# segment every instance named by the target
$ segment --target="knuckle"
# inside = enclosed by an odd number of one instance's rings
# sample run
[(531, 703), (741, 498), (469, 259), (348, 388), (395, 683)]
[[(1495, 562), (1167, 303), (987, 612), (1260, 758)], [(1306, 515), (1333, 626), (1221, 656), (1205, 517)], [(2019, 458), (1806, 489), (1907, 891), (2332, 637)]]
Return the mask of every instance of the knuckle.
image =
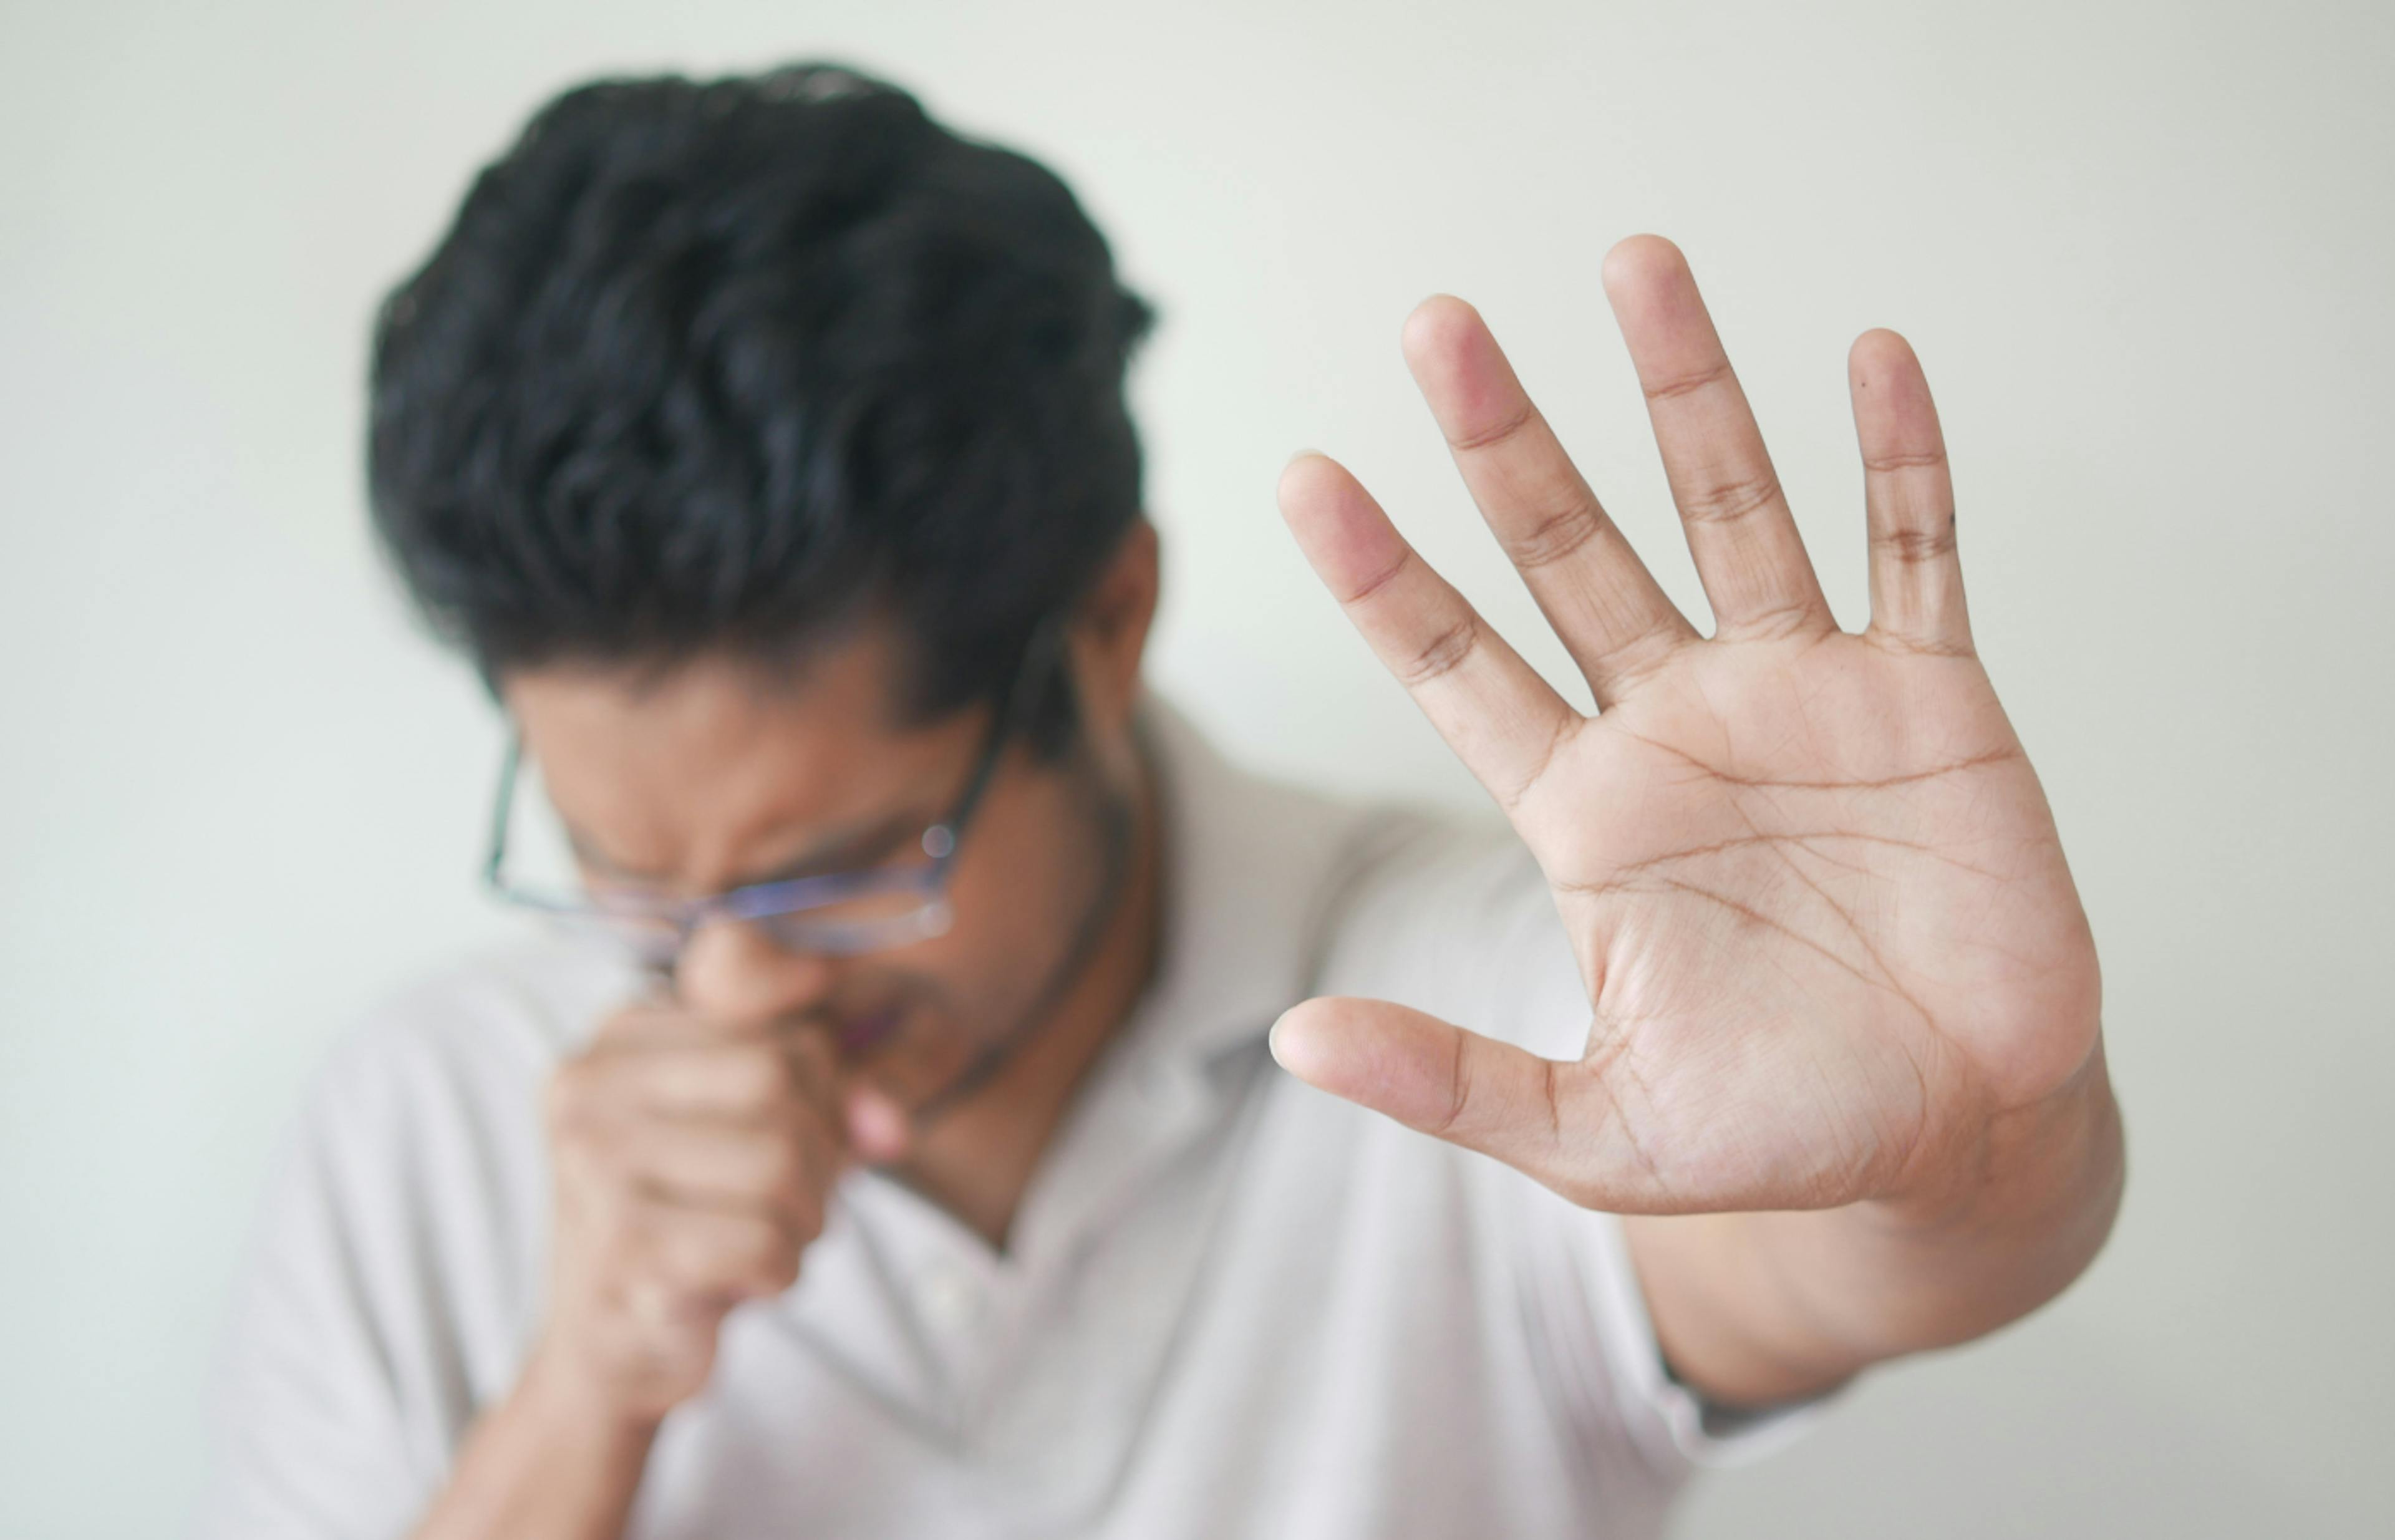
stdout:
[(1954, 554), (1957, 548), (1954, 522), (1948, 518), (1929, 526), (1898, 525), (1873, 531), (1870, 542), (1872, 552), (1899, 564), (1914, 565), (1930, 564)]
[(1581, 488), (1567, 493), (1558, 505), (1536, 517), (1525, 531), (1502, 542), (1507, 555), (1518, 569), (1528, 572), (1568, 558), (1601, 534), (1608, 518), (1593, 496)]
[(1451, 451), (1458, 454), (1466, 454), (1502, 445), (1514, 438), (1537, 419), (1538, 414), (1534, 404), (1525, 398), (1520, 406), (1493, 424), (1449, 437), (1448, 441)]
[(1396, 670), (1401, 683), (1409, 689), (1420, 688), (1436, 681), (1461, 666), (1479, 643), (1479, 623), (1476, 617), (1468, 613), (1417, 648), (1407, 661)]
[(1735, 625), (1723, 628), (1741, 641), (1759, 643), (1780, 642), (1804, 635), (1815, 628), (1819, 613), (1808, 597), (1790, 596), (1768, 600), (1737, 615)]
[(623, 1299), (647, 1294), (670, 1294), (681, 1288), (677, 1255), (669, 1238), (652, 1228), (627, 1222), (614, 1232), (600, 1257), (600, 1267), (613, 1292)]
[(1931, 634), (1914, 635), (1875, 624), (1864, 632), (1864, 640), (1886, 653), (1899, 656), (1952, 659), (1975, 657), (1977, 652), (1967, 638), (1952, 638)]
[(1781, 498), (1781, 486), (1775, 473), (1766, 472), (1753, 476), (1730, 476), (1705, 481), (1687, 490), (1679, 499), (1682, 514), (1688, 523), (1703, 524), (1733, 524), (1776, 504)]
[(779, 1293), (795, 1284), (800, 1272), (800, 1247), (777, 1229), (767, 1229), (767, 1240), (757, 1248), (750, 1261), (750, 1280), (764, 1293)]
[(764, 1140), (755, 1147), (751, 1163), (754, 1180), (761, 1189), (776, 1195), (804, 1189), (809, 1162), (799, 1138), (784, 1133)]
[(1731, 366), (1726, 357), (1716, 363), (1696, 371), (1651, 381), (1642, 381), (1642, 392), (1649, 403), (1684, 397), (1720, 384), (1731, 377)]
[(1640, 687), (1659, 673), (1676, 654), (1685, 635), (1670, 619), (1658, 618), (1617, 646), (1606, 660), (1617, 692), (1625, 693)]
[(1500, 797), (1501, 804), (1510, 813), (1517, 809), (1522, 802), (1547, 774), (1558, 755), (1582, 724), (1576, 714), (1567, 714), (1557, 718), (1554, 733), (1542, 750), (1536, 764), (1530, 766), (1510, 790)]
[(725, 1271), (720, 1248), (703, 1229), (687, 1225), (663, 1227), (653, 1239), (647, 1255), (652, 1274), (676, 1292), (702, 1292), (719, 1281)]
[(745, 1105), (759, 1107), (772, 1105), (788, 1094), (791, 1077), (789, 1068), (779, 1054), (765, 1046), (743, 1044), (728, 1050), (721, 1070), (729, 1095)]
[(719, 1269), (714, 1266), (712, 1254), (698, 1245), (671, 1241), (659, 1246), (647, 1255), (638, 1272), (636, 1287), (642, 1287), (663, 1307), (659, 1314), (670, 1313), (691, 1298), (704, 1294), (719, 1283)]
[(1368, 602), (1390, 585), (1418, 559), (1410, 546), (1403, 546), (1394, 560), (1383, 570), (1364, 581), (1341, 600), (1342, 604), (1351, 608)]

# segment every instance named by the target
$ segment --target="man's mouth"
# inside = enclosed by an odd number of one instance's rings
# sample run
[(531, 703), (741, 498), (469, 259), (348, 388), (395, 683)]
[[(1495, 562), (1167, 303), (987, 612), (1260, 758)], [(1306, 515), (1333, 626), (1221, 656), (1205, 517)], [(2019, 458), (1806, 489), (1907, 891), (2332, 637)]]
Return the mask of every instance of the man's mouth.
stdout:
[(903, 1018), (903, 1010), (894, 1005), (852, 1019), (840, 1029), (838, 1040), (843, 1054), (856, 1055), (868, 1052), (894, 1031)]

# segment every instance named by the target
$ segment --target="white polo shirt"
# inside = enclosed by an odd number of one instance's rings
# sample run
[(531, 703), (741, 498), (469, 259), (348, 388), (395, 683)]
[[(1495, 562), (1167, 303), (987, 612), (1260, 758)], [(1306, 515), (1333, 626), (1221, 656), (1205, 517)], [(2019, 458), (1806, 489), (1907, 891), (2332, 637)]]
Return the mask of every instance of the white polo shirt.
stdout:
[[(896, 1182), (862, 1171), (846, 1178), (790, 1292), (729, 1317), (712, 1381), (660, 1430), (628, 1533), (648, 1540), (921, 1536), (1288, 1537), (1653, 1536), (1690, 1467), (1780, 1440), (1787, 1416), (1721, 1432), (1664, 1373), (1615, 1217), (1582, 1210), (1505, 1167), (1396, 1125), (1295, 1082), (1269, 1059), (1266, 1029), (1288, 1005), (1322, 992), (1394, 998), (1556, 1056), (1578, 1055), (1588, 1015), (1568, 947), (1538, 870), (1505, 827), (1362, 806), (1255, 777), (1230, 765), (1153, 697), (1145, 711), (1164, 792), (1166, 936), (1156, 978), (1078, 1094), (1025, 1193), (1005, 1254)], [(543, 1080), (635, 985), (623, 966), (562, 941), (483, 961), (400, 999), (351, 1036), (320, 1074), (271, 1192), (219, 1380), (217, 1476), (198, 1532), (213, 1540), (402, 1536), (428, 1508), (476, 1411), (509, 1393), (541, 1317), (549, 1186), (538, 1106)]]

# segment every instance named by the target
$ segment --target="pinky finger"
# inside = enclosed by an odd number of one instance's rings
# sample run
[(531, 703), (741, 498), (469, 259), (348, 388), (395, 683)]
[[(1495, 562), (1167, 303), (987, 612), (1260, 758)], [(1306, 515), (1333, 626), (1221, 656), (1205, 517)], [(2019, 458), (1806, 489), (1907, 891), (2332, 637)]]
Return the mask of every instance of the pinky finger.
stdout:
[(1859, 338), (1849, 354), (1850, 393), (1863, 465), (1870, 548), (1871, 633), (1913, 650), (1966, 655), (1973, 650), (1955, 538), (1955, 509), (1951, 475), (1939, 421), (1922, 368), (1909, 343), (1894, 331), (1876, 329)]

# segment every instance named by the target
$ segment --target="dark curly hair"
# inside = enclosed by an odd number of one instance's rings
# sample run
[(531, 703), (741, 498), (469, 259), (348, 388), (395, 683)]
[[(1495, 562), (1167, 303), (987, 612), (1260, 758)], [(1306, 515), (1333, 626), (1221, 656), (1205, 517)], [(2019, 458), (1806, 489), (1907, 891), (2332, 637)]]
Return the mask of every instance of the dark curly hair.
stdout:
[[(807, 63), (751, 77), (601, 80), (558, 96), (475, 181), (431, 258), (385, 299), (374, 328), (369, 454), (371, 511), (383, 545), (435, 631), (467, 650), (493, 687), (508, 670), (561, 660), (664, 667), (709, 651), (785, 659), (869, 614), (887, 615), (912, 645), (902, 707), (918, 720), (999, 696), (1039, 621), (1070, 606), (1141, 512), (1141, 452), (1123, 400), (1123, 373), (1154, 312), (1118, 281), (1107, 245), (1059, 179), (1024, 155), (957, 137), (897, 87), (839, 66)], [(1060, 698), (1039, 711), (1051, 747), (1070, 723)]]

